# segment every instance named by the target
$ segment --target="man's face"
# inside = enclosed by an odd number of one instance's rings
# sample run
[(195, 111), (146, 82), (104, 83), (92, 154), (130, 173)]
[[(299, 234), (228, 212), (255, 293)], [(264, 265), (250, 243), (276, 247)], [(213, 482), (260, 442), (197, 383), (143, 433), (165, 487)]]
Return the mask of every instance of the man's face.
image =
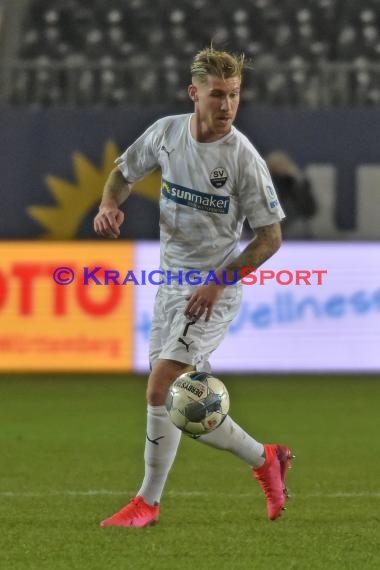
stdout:
[(197, 77), (189, 88), (190, 97), (195, 101), (195, 109), (201, 123), (203, 131), (209, 133), (211, 137), (220, 138), (229, 132), (237, 113), (240, 97), (240, 89), (241, 79), (237, 76), (232, 77), (225, 80), (217, 76), (209, 75), (206, 83), (201, 83)]

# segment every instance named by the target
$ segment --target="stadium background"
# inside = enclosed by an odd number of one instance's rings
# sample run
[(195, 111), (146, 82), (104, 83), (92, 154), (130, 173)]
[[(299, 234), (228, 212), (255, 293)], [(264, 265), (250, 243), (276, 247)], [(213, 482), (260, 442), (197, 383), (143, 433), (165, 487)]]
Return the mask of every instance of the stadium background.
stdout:
[[(380, 310), (380, 157), (378, 147), (380, 128), (380, 0), (237, 0), (233, 2), (205, 0), (0, 0), (0, 131), (1, 135), (0, 286), (0, 446), (2, 467), (0, 477), (2, 540), (0, 563), (6, 570), (88, 568), (179, 569), (268, 569), (377, 568), (379, 449), (378, 433)], [(307, 236), (286, 239), (282, 248), (265, 269), (328, 269), (322, 286), (280, 286), (275, 283), (245, 288), (243, 309), (212, 364), (229, 386), (235, 419), (262, 440), (273, 441), (279, 434), (297, 450), (297, 468), (288, 476), (295, 497), (280, 525), (268, 526), (261, 496), (236, 460), (184, 441), (169, 482), (161, 526), (142, 535), (100, 534), (97, 522), (126, 502), (139, 483), (142, 469), (147, 341), (155, 286), (81, 286), (81, 270), (85, 266), (141, 271), (157, 264), (159, 174), (155, 173), (141, 181), (127, 204), (127, 219), (119, 242), (100, 241), (92, 232), (92, 222), (106, 177), (117, 154), (157, 117), (192, 110), (186, 95), (190, 57), (212, 40), (215, 46), (248, 53), (255, 66), (247, 73), (237, 125), (248, 135), (264, 156), (275, 149), (288, 152), (309, 179), (318, 210), (308, 222)], [(72, 285), (58, 286), (51, 277), (58, 266), (69, 266), (77, 272)]]
[[(88, 369), (145, 370), (136, 354), (145, 351), (153, 287), (123, 287), (109, 311), (87, 314), (78, 300), (80, 274), (64, 293), (51, 280), (52, 267), (71, 263), (115, 262), (121, 273), (136, 266), (143, 270), (138, 240), (155, 240), (158, 234), (159, 173), (154, 173), (140, 183), (127, 205), (127, 220), (121, 236), (125, 246), (98, 243), (92, 229), (92, 220), (101, 196), (103, 184), (116, 156), (158, 116), (192, 110), (186, 96), (190, 54), (210, 42), (236, 50), (244, 49), (255, 65), (246, 74), (242, 103), (237, 123), (264, 156), (277, 149), (287, 151), (309, 179), (318, 209), (308, 224), (307, 240), (312, 240), (314, 256), (307, 257), (305, 247), (287, 239), (288, 249), (267, 264), (268, 269), (330, 269), (322, 287), (263, 287), (244, 291), (251, 317), (243, 330), (227, 339), (236, 360), (215, 360), (216, 370), (278, 370), (310, 370), (380, 370), (380, 361), (376, 350), (379, 303), (378, 274), (373, 263), (380, 251), (364, 242), (380, 240), (380, 169), (378, 147), (380, 92), (378, 18), (379, 2), (372, 0), (364, 3), (331, 1), (298, 3), (265, 0), (222, 3), (217, 12), (207, 0), (180, 3), (135, 1), (126, 2), (18, 1), (1, 3), (1, 97), (0, 120), (3, 144), (0, 159), (2, 182), (1, 241), (1, 309), (4, 326), (0, 342), (3, 369), (86, 369), (83, 355), (88, 355)], [(81, 287), (89, 305), (107, 306), (115, 288)], [(112, 327), (119, 348), (105, 356), (97, 341), (101, 326)], [(278, 358), (243, 358), (250, 342), (261, 343), (270, 346)], [(269, 317), (283, 297), (293, 296), (293, 318)], [(341, 348), (327, 348), (323, 341), (341, 333)], [(350, 255), (353, 241), (363, 242), (358, 257)], [(43, 260), (48, 255), (50, 264), (36, 266), (32, 259)], [(58, 296), (65, 297), (65, 307), (60, 313)], [(70, 239), (66, 247), (48, 243)], [(267, 318), (254, 318), (261, 311), (268, 312)], [(154, 244), (149, 258), (158, 259)]]

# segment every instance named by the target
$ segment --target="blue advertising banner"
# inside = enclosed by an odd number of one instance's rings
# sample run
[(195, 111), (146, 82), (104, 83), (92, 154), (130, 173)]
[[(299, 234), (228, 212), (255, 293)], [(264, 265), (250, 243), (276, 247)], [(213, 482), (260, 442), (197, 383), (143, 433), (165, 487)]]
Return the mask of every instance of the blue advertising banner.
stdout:
[[(242, 280), (243, 292), (241, 310), (231, 324), (222, 344), (212, 355), (210, 361), (214, 372), (343, 372), (378, 372), (380, 368), (380, 265), (373, 262), (380, 258), (380, 243), (303, 242), (299, 241), (286, 244), (258, 270)], [(120, 286), (121, 290), (133, 287), (135, 297), (134, 350), (134, 369), (143, 373), (148, 372), (149, 339), (154, 302), (161, 276), (155, 271), (159, 264), (159, 245), (154, 243), (140, 242), (135, 245), (134, 285)], [(190, 293), (191, 289), (190, 280), (184, 276), (183, 288)]]
[[(0, 239), (96, 239), (92, 229), (92, 220), (101, 196), (103, 185), (117, 155), (123, 150), (155, 119), (168, 114), (191, 111), (190, 107), (177, 109), (158, 107), (129, 107), (121, 109), (59, 109), (43, 110), (9, 109), (0, 110), (0, 123), (2, 142), (0, 157), (2, 206), (0, 216)], [(380, 156), (378, 145), (380, 130), (380, 112), (376, 110), (273, 110), (257, 107), (245, 106), (240, 109), (237, 125), (251, 140), (263, 156), (274, 150), (286, 150), (310, 177), (318, 208), (315, 218), (311, 221), (312, 237), (316, 239), (380, 239)], [(138, 184), (127, 205), (128, 214), (122, 234), (125, 239), (157, 239), (159, 214), (157, 201), (160, 190), (160, 176), (157, 172)]]

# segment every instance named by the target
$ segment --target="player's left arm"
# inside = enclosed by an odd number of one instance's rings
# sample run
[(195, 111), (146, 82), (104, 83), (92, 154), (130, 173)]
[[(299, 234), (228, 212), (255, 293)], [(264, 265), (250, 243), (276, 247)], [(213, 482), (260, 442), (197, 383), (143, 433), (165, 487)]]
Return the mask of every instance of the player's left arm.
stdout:
[(222, 294), (227, 283), (236, 280), (236, 274), (239, 280), (248, 274), (247, 268), (255, 269), (259, 267), (272, 256), (277, 252), (281, 245), (281, 230), (280, 223), (275, 223), (257, 228), (255, 228), (256, 236), (240, 254), (240, 255), (224, 268), (220, 269), (216, 273), (219, 283), (211, 282), (205, 285), (199, 285), (188, 299), (188, 303), (185, 309), (185, 315), (191, 318), (199, 319), (202, 315), (206, 313), (206, 321), (209, 320), (214, 306)]
[(240, 254), (237, 258), (232, 261), (225, 269), (218, 272), (222, 277), (224, 270), (225, 279), (232, 281), (237, 273), (240, 279), (248, 274), (242, 271), (247, 268), (257, 269), (260, 266), (277, 252), (281, 245), (282, 239), (280, 222), (268, 225), (259, 228), (255, 228), (256, 236)]

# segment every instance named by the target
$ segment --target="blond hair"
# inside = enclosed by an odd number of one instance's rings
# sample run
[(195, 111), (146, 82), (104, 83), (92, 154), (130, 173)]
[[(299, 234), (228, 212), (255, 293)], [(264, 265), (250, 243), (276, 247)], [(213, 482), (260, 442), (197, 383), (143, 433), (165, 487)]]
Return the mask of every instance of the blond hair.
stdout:
[(243, 70), (248, 65), (244, 54), (237, 56), (226, 51), (220, 51), (215, 49), (211, 46), (199, 51), (195, 56), (191, 65), (191, 75), (193, 79), (197, 78), (204, 84), (207, 80), (207, 76), (211, 75), (219, 77), (224, 80), (236, 76), (241, 79)]

